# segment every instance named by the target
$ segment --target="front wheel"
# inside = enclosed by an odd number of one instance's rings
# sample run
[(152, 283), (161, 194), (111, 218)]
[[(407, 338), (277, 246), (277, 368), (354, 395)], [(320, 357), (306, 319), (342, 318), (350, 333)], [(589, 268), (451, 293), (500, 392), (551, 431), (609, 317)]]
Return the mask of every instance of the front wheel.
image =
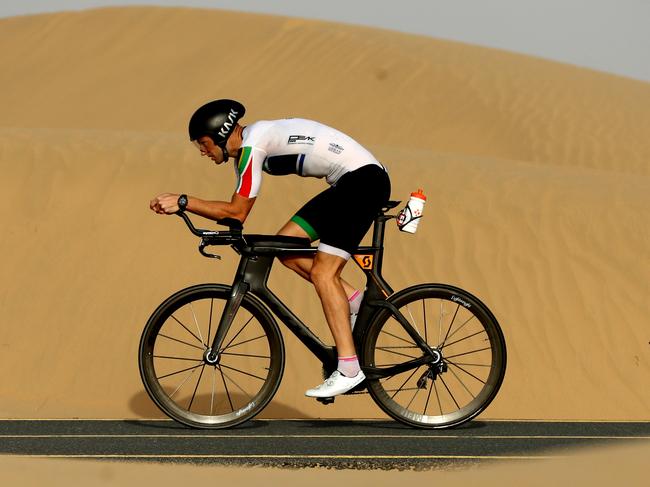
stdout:
[(216, 363), (208, 363), (206, 356), (231, 290), (229, 286), (214, 284), (203, 284), (179, 291), (161, 304), (148, 321), (143, 332), (139, 349), (139, 364), (142, 381), (148, 394), (160, 409), (170, 417), (188, 426), (202, 428), (222, 428), (234, 426), (254, 417), (270, 402), (280, 383), (284, 367), (284, 346), (278, 326), (270, 313), (257, 299), (250, 295), (245, 296), (225, 338)]
[[(506, 348), (503, 334), (496, 319), (485, 305), (470, 293), (451, 286), (436, 284), (424, 284), (403, 290), (389, 299), (430, 347), (443, 357), (439, 363), (426, 364), (379, 379), (368, 380), (367, 384), (370, 394), (383, 411), (398, 421), (420, 428), (447, 428), (459, 425), (475, 417), (487, 407), (497, 394), (504, 377), (506, 365)], [(373, 320), (365, 334), (362, 347), (363, 365), (382, 370), (422, 357), (424, 353), (389, 310), (382, 310)]]

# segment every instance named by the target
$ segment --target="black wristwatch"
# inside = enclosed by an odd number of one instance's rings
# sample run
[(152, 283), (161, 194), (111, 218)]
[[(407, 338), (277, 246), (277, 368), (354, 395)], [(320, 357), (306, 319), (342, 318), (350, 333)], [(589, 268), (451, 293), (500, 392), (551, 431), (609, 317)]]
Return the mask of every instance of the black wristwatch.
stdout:
[(187, 195), (183, 194), (181, 194), (178, 199), (178, 203), (179, 211), (183, 213), (186, 209), (188, 203), (188, 199)]

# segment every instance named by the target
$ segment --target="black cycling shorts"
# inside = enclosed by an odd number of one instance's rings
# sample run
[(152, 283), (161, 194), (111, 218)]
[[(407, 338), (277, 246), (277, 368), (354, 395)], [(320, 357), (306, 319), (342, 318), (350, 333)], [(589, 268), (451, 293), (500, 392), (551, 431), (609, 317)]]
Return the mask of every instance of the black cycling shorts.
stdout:
[(299, 225), (310, 237), (312, 241), (320, 239), (320, 250), (347, 258), (355, 251), (381, 209), (389, 200), (391, 187), (387, 172), (380, 165), (370, 164), (345, 174), (332, 186), (314, 197), (301, 208), (291, 220)]

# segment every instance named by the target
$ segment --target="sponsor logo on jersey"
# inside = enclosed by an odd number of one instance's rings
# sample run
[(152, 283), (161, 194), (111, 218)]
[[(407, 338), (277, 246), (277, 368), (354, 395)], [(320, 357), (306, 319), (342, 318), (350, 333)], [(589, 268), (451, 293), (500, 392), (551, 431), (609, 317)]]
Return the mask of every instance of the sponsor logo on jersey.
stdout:
[(227, 117), (227, 121), (223, 124), (218, 133), (220, 136), (225, 138), (229, 134), (232, 127), (235, 122), (238, 112), (233, 109), (231, 109)]
[(341, 154), (344, 149), (343, 147), (335, 143), (330, 143), (329, 146), (329, 151), (334, 153), (337, 154)]
[(288, 144), (301, 144), (314, 145), (316, 139), (315, 137), (300, 135), (290, 135), (288, 139)]

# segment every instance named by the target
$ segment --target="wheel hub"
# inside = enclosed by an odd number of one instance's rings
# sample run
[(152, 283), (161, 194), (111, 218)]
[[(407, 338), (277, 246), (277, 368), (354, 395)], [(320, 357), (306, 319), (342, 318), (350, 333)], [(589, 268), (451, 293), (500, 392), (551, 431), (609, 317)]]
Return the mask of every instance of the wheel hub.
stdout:
[(207, 348), (202, 359), (209, 365), (215, 365), (215, 366), (219, 364), (221, 358), (221, 354), (212, 352), (211, 348)]
[(434, 359), (434, 361), (430, 363), (427, 369), (420, 377), (417, 382), (417, 387), (420, 389), (426, 389), (429, 380), (436, 380), (437, 376), (440, 374), (447, 372), (447, 364), (444, 362), (442, 354), (439, 350), (435, 349), (431, 349)]

